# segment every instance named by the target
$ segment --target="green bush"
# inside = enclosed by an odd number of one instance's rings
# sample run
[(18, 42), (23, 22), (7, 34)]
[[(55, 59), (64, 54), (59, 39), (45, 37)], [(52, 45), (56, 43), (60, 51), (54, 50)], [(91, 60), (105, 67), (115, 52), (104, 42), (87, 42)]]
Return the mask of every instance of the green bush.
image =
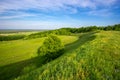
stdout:
[(38, 50), (38, 54), (39, 56), (43, 56), (48, 59), (52, 59), (56, 58), (61, 55), (64, 51), (64, 47), (61, 41), (57, 36), (51, 35), (47, 38), (46, 38), (43, 44)]

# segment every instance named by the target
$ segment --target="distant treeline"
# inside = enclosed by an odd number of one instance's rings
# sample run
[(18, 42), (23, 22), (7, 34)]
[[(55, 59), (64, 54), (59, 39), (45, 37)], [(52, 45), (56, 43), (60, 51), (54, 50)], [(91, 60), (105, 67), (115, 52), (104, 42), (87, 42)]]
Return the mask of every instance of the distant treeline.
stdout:
[(42, 37), (46, 37), (51, 34), (62, 35), (70, 35), (71, 34), (70, 30), (69, 32), (67, 28), (63, 29), (60, 29), (52, 30), (41, 32), (35, 33), (28, 36), (28, 38), (35, 38)]
[(0, 36), (0, 41), (6, 41), (15, 40), (22, 39), (26, 36), (24, 35), (10, 35), (6, 36)]
[(0, 29), (0, 34), (3, 34), (14, 33), (27, 32), (38, 31), (36, 32), (41, 31), (47, 31), (47, 29)]
[(120, 31), (120, 24), (117, 24), (115, 25), (103, 27), (91, 26), (87, 27), (73, 28), (64, 28), (53, 30), (41, 32), (32, 34), (27, 37), (30, 38), (34, 38), (41, 37), (45, 37), (49, 35), (50, 34), (63, 35), (70, 35), (74, 33), (80, 33), (94, 31), (99, 30), (103, 30), (107, 31), (111, 30)]
[(62, 35), (70, 35), (76, 33), (91, 32), (89, 31), (103, 30), (107, 31), (111, 30), (120, 31), (120, 24), (117, 24), (115, 25), (103, 27), (91, 26), (87, 27), (73, 28), (63, 28), (54, 30), (50, 30), (41, 32), (35, 33), (32, 34), (27, 36), (23, 35), (14, 35), (4, 36), (0, 36), (0, 41), (6, 41), (13, 40), (24, 39), (22, 38), (27, 39), (36, 38), (45, 37), (46, 37), (51, 34)]
[(92, 31), (101, 30), (107, 31), (111, 30), (120, 31), (120, 24), (115, 24), (117, 25), (103, 27), (91, 26), (87, 27), (75, 28), (64, 28), (62, 29), (67, 29), (69, 32), (74, 33), (88, 32)]

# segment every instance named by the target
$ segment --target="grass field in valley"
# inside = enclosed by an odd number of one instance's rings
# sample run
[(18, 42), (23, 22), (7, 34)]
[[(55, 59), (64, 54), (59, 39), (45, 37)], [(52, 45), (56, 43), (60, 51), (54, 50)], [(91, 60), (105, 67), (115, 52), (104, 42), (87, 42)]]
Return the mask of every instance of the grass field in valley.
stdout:
[[(8, 41), (4, 41), (0, 42), (0, 53), (1, 51), (0, 55), (1, 59), (0, 57), (0, 66), (6, 65), (8, 64), (17, 62), (23, 60), (28, 59), (32, 57), (35, 57), (37, 52), (37, 50), (42, 44), (45, 38), (35, 38), (37, 39), (24, 40), (20, 40)], [(73, 42), (77, 40), (78, 38), (74, 36), (59, 36), (59, 39), (60, 37), (62, 41), (63, 43), (64, 44), (68, 44)]]
[(66, 51), (64, 55), (53, 61), (48, 63), (41, 67), (31, 72), (17, 78), (14, 80), (120, 80), (120, 45), (119, 47), (120, 41), (120, 32), (114, 31), (102, 31), (95, 33), (91, 33), (85, 34), (82, 36), (81, 36), (79, 40), (69, 47), (68, 45), (67, 49), (68, 49), (72, 47), (76, 47), (76, 49), (72, 51)]
[[(1, 41), (0, 44), (0, 79), (3, 80), (9, 80), (10, 78), (18, 76), (20, 74), (24, 74), (21, 71), (24, 67), (33, 64), (31, 63), (35, 63), (38, 58), (36, 58), (37, 54), (37, 51), (40, 46), (41, 46), (45, 38), (45, 37), (43, 38), (30, 39), (26, 40), (21, 40), (5, 41)], [(65, 43), (65, 45), (73, 42), (77, 40), (79, 38), (75, 36), (58, 36), (61, 40), (64, 45)], [(41, 65), (42, 63), (42, 61), (38, 64)], [(42, 60), (44, 59), (40, 59)]]

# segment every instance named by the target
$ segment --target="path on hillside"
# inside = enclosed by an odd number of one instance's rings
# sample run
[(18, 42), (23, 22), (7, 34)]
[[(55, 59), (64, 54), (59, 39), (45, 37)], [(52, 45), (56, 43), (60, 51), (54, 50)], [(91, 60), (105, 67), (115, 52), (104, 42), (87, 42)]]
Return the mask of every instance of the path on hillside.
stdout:
[(78, 40), (72, 43), (65, 46), (65, 53), (69, 53), (73, 51), (84, 44), (85, 43), (93, 40), (94, 38), (95, 40), (95, 35), (93, 35), (97, 32), (92, 32), (90, 33), (85, 33), (80, 36)]

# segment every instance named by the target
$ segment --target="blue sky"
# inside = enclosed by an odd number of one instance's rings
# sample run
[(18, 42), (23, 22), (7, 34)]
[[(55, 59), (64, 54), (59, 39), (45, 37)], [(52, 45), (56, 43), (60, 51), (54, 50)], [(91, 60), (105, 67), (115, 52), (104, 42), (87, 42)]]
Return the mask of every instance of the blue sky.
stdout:
[(64, 27), (74, 27), (89, 26), (93, 25), (102, 26), (111, 25), (120, 23), (120, 1), (118, 0), (0, 0), (0, 29), (54, 29)]

